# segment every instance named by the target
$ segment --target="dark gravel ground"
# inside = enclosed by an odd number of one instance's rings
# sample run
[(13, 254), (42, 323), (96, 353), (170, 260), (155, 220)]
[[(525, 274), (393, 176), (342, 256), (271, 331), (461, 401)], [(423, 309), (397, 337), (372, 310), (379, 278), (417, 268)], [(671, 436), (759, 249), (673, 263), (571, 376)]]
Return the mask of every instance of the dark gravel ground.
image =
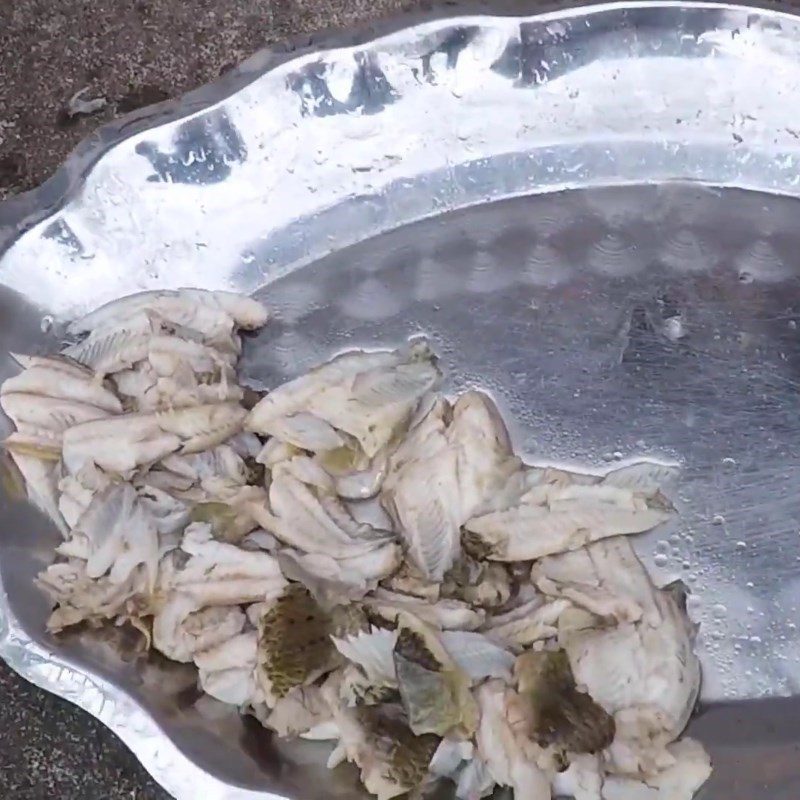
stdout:
[[(51, 174), (73, 147), (99, 124), (120, 114), (182, 93), (211, 80), (264, 45), (325, 28), (351, 26), (424, 4), (421, 0), (242, 0), (226, 3), (215, 0), (0, 0), (0, 197), (36, 186)], [(107, 106), (97, 114), (70, 118), (64, 109), (72, 95), (85, 88), (85, 99), (106, 98)]]
[[(0, 197), (29, 189), (48, 177), (82, 138), (116, 115), (179, 94), (211, 80), (264, 45), (304, 33), (368, 22), (381, 16), (422, 5), (414, 0), (238, 0), (227, 4), (216, 0), (0, 0)], [(0, 800), (161, 800), (167, 796), (147, 775), (126, 747), (98, 721), (68, 703), (28, 685), (0, 662)], [(64, 112), (70, 97), (86, 86), (86, 99), (104, 97), (108, 105), (99, 113), (71, 118)]]

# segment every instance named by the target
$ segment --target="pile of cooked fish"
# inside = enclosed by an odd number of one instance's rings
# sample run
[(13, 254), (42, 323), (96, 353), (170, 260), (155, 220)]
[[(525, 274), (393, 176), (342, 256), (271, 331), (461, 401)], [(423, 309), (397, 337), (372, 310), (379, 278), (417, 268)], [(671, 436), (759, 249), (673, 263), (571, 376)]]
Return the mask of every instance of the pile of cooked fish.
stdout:
[(353, 761), (367, 790), (383, 800), (449, 779), (464, 800), (487, 797), (497, 785), (511, 787), (520, 800), (572, 796), (580, 800), (689, 800), (710, 775), (710, 760), (700, 743), (681, 736), (698, 698), (700, 669), (681, 585), (656, 587), (626, 537), (665, 523), (675, 512), (661, 490), (676, 468), (648, 462), (633, 463), (597, 476), (526, 464), (515, 455), (505, 426), (490, 396), (474, 390), (450, 399), (438, 392), (441, 374), (435, 355), (423, 339), (391, 351), (349, 351), (262, 396), (240, 386), (235, 370), (242, 347), (240, 333), (266, 324), (267, 312), (258, 301), (230, 293), (186, 289), (143, 293), (108, 304), (69, 326), (70, 344), (57, 356), (14, 356), (23, 371), (2, 384), (0, 404), (17, 429), (4, 442), (25, 480), (29, 496), (64, 534), (54, 562), (37, 579), (56, 605), (47, 625), (53, 633), (78, 624), (133, 624), (149, 646), (177, 662), (195, 663), (203, 692), (253, 715), (280, 736), (333, 741), (329, 767)]

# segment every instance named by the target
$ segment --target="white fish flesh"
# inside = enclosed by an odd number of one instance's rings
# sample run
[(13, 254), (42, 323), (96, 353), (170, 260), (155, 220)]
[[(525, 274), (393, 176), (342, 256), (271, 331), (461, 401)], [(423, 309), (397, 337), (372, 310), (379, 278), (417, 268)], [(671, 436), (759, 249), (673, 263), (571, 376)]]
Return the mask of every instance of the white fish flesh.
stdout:
[(42, 364), (31, 367), (5, 381), (0, 389), (0, 396), (12, 393), (23, 393), (54, 398), (97, 407), (111, 414), (122, 412), (122, 404), (117, 396), (95, 380), (91, 373), (78, 375), (58, 367)]
[(471, 519), (464, 525), (488, 559), (503, 561), (526, 561), (579, 548), (606, 537), (647, 531), (670, 519), (672, 511), (657, 499), (614, 486), (573, 484), (565, 486), (552, 485), (533, 490), (524, 496), (519, 505), (506, 511), (494, 512)]
[(75, 425), (65, 432), (63, 442), (63, 459), (68, 470), (74, 474), (86, 464), (93, 464), (107, 471), (124, 474), (142, 465), (157, 461), (173, 452), (192, 453), (212, 447), (225, 441), (240, 430), (246, 411), (236, 404), (217, 404), (146, 414), (131, 414)]
[(393, 439), (398, 428), (409, 421), (420, 401), (439, 381), (440, 374), (434, 363), (432, 353), (424, 342), (401, 350), (374, 353), (358, 352), (344, 354), (304, 376), (273, 390), (253, 408), (247, 422), (248, 430), (280, 437), (275, 427), (284, 424), (283, 419), (300, 413), (311, 416), (328, 424), (331, 428), (354, 438), (367, 458), (371, 459)]
[(526, 754), (509, 725), (506, 698), (507, 687), (503, 681), (492, 680), (479, 687), (476, 694), (480, 712), (480, 722), (476, 739), (478, 752), (495, 783), (512, 788), (515, 797), (527, 800), (551, 800), (549, 776)]
[(513, 456), (507, 432), (495, 408), (488, 397), (478, 392), (468, 392), (459, 399), (452, 410), (452, 420), (448, 425), (449, 407), (443, 403), (437, 404), (390, 460), (389, 472), (382, 490), (383, 503), (393, 518), (409, 550), (409, 556), (425, 577), (439, 583), (455, 562), (460, 552), (461, 526), (479, 509), (485, 506), (520, 467), (519, 461)]

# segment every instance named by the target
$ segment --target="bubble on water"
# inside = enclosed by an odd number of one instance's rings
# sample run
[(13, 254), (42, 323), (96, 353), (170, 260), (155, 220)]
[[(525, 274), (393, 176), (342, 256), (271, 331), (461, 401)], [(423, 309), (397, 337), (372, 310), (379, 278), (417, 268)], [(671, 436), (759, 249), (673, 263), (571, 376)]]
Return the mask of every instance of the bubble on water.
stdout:
[(712, 524), (718, 526), (724, 525), (726, 520), (724, 516), (720, 514), (715, 514), (712, 519)]
[(719, 620), (724, 619), (727, 615), (728, 611), (727, 607), (723, 604), (718, 604), (711, 606), (711, 614), (713, 618)]
[(681, 317), (679, 316), (674, 316), (665, 320), (662, 327), (662, 331), (665, 337), (672, 341), (677, 341), (685, 337), (687, 333)]
[(731, 469), (735, 467), (737, 463), (735, 459), (730, 457), (726, 457), (721, 460), (722, 467), (726, 469)]
[(669, 560), (667, 555), (663, 553), (657, 553), (654, 557), (654, 564), (658, 567), (663, 567), (667, 566)]
[(610, 232), (601, 239), (593, 243), (587, 255), (588, 265), (598, 273), (612, 277), (624, 277), (634, 274), (642, 268), (642, 259), (634, 242), (624, 235), (618, 232)]
[(738, 550), (742, 550), (746, 549), (747, 545), (744, 541), (740, 540), (736, 542), (736, 547)]
[(668, 552), (669, 548), (669, 543), (665, 540), (660, 540), (655, 544), (655, 549), (656, 553), (664, 553)]

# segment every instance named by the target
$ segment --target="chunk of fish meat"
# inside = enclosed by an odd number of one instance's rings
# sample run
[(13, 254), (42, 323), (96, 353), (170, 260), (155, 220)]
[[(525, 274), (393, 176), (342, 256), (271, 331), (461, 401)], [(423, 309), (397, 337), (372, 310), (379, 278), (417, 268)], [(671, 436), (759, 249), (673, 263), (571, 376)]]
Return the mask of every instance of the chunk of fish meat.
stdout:
[(59, 366), (40, 364), (31, 367), (3, 382), (0, 388), (0, 395), (15, 393), (54, 398), (97, 407), (111, 414), (122, 413), (122, 405), (118, 397), (111, 391), (95, 380), (91, 372), (78, 375)]
[(273, 469), (269, 495), (269, 507), (252, 505), (249, 509), (259, 524), (287, 545), (307, 553), (328, 556), (338, 560), (365, 555), (373, 552), (391, 539), (391, 534), (355, 522), (339, 499), (333, 493), (330, 478), (308, 458), (296, 458), (288, 462), (283, 462)]
[(562, 615), (572, 604), (563, 598), (549, 601), (539, 595), (532, 599), (502, 614), (489, 617), (481, 631), (491, 640), (500, 644), (517, 649), (529, 646), (536, 642), (556, 637), (558, 633), (558, 621)]
[(267, 704), (270, 708), (296, 688), (310, 685), (320, 677), (339, 666), (339, 658), (330, 636), (333, 631), (333, 620), (331, 614), (322, 609), (305, 587), (299, 584), (289, 584), (277, 599), (269, 604), (258, 620), (259, 646), (257, 676)]
[(190, 558), (178, 567), (169, 562), (162, 562), (159, 578), (159, 589), (165, 593), (175, 591), (194, 600), (199, 607), (218, 605), (237, 605), (272, 599), (280, 595), (286, 586), (286, 581), (275, 558), (267, 552), (246, 550), (235, 545), (214, 540), (209, 525), (201, 523), (192, 523), (186, 528), (180, 550)]
[(388, 591), (380, 587), (364, 598), (364, 603), (372, 614), (388, 623), (395, 624), (400, 612), (408, 612), (430, 625), (445, 630), (475, 630), (484, 623), (486, 616), (484, 610), (471, 608), (468, 604), (455, 600), (440, 600), (435, 603), (428, 603), (417, 598)]
[(491, 560), (510, 561), (525, 561), (580, 548), (594, 541), (614, 535), (640, 533), (649, 530), (670, 519), (672, 512), (660, 496), (650, 497), (614, 486), (573, 484), (566, 486), (553, 485), (526, 493), (519, 505), (506, 511), (494, 512), (471, 519), (465, 525), (474, 546), (482, 548), (483, 556)]
[(347, 660), (361, 668), (370, 682), (381, 685), (396, 685), (396, 676), (393, 653), (397, 639), (398, 631), (372, 626), (369, 631), (363, 631), (343, 637), (332, 637), (332, 641), (337, 649)]
[(247, 630), (206, 649), (194, 653), (193, 660), (198, 669), (200, 687), (209, 695), (223, 702), (239, 706), (258, 701), (255, 671), (257, 660), (257, 631)]
[(504, 681), (492, 680), (479, 687), (476, 693), (480, 714), (480, 722), (476, 738), (478, 754), (485, 763), (489, 773), (496, 784), (511, 787), (515, 797), (530, 800), (551, 800), (549, 776), (526, 753), (509, 725), (506, 695), (508, 690)]
[(667, 729), (672, 741), (682, 732), (694, 707), (699, 690), (700, 674), (699, 662), (692, 650), (694, 629), (686, 614), (680, 610), (668, 592), (661, 590), (656, 595), (662, 614), (661, 622), (655, 627), (644, 622), (623, 624), (609, 629), (588, 629), (567, 634), (564, 643), (577, 679), (611, 713), (634, 705), (654, 705), (664, 711), (668, 724)]
[(65, 537), (68, 533), (68, 527), (59, 508), (58, 481), (58, 465), (50, 461), (41, 459), (37, 457), (16, 452), (12, 450), (10, 454), (14, 463), (23, 477), (28, 498), (32, 504), (50, 519)]
[(159, 539), (155, 521), (142, 505), (135, 490), (129, 483), (111, 484), (107, 489), (94, 495), (87, 509), (81, 516), (72, 532), (73, 536), (85, 537), (89, 544), (89, 555), (86, 566), (86, 573), (89, 578), (98, 578), (107, 574), (111, 583), (125, 583), (136, 568), (143, 564), (149, 591), (153, 591), (157, 578), (159, 555)]
[(616, 729), (614, 717), (606, 711), (588, 694), (578, 689), (566, 653), (561, 650), (526, 651), (517, 658), (514, 668), (518, 694), (515, 700), (518, 713), (517, 729), (527, 738), (557, 759), (556, 764), (568, 763), (572, 754), (598, 754), (610, 746), (614, 739)]
[(118, 394), (126, 399), (126, 409), (140, 412), (161, 411), (203, 405), (225, 403), (237, 403), (243, 399), (244, 391), (237, 383), (233, 369), (225, 364), (214, 367), (213, 372), (198, 374), (186, 361), (178, 360), (174, 368), (166, 374), (160, 374), (147, 362), (141, 362), (136, 367), (117, 373), (112, 377)]
[(571, 754), (568, 768), (562, 772), (556, 772), (553, 777), (553, 796), (558, 797), (570, 797), (574, 800), (603, 800), (603, 788), (605, 783), (602, 764), (599, 756), (588, 754)]
[(87, 464), (93, 464), (107, 471), (122, 474), (128, 473), (142, 465), (157, 461), (174, 452), (193, 453), (212, 447), (223, 442), (239, 431), (246, 412), (242, 407), (235, 404), (218, 404), (147, 414), (131, 414), (75, 425), (64, 432), (63, 459), (68, 471), (74, 474)]
[(643, 617), (651, 625), (658, 625), (661, 620), (661, 613), (655, 598), (653, 585), (644, 567), (636, 556), (632, 546), (626, 537), (611, 537), (579, 550), (543, 558), (533, 565), (531, 579), (538, 589), (548, 596), (564, 598), (598, 616), (616, 622), (636, 622)]
[(50, 632), (56, 633), (68, 627), (87, 621), (94, 624), (107, 620), (123, 621), (128, 619), (135, 620), (149, 612), (150, 598), (147, 587), (147, 576), (142, 568), (135, 570), (123, 583), (113, 583), (108, 576), (93, 580), (86, 573), (86, 562), (81, 559), (70, 559), (65, 562), (57, 562), (38, 575), (36, 582), (57, 605), (48, 620), (47, 627)]
[(602, 800), (691, 800), (710, 776), (712, 770), (709, 756), (700, 743), (689, 738), (685, 738), (670, 745), (667, 749), (674, 763), (645, 781), (623, 776), (611, 775), (605, 778), (602, 793)]
[(282, 548), (277, 556), (285, 575), (304, 584), (324, 607), (362, 598), (367, 592), (375, 588), (380, 580), (393, 572), (400, 563), (402, 556), (399, 546), (395, 542), (387, 541), (368, 552), (338, 559), (319, 553), (304, 553), (288, 548)]
[(109, 412), (99, 407), (76, 401), (21, 392), (10, 392), (0, 396), (0, 406), (17, 428), (28, 424), (35, 428), (59, 432), (63, 432), (73, 426), (88, 422), (115, 418)]
[[(488, 677), (500, 677), (510, 680), (515, 658), (511, 653), (479, 633), (463, 631), (440, 631), (435, 634), (454, 663), (475, 684)], [(373, 626), (370, 631), (362, 631), (344, 638), (332, 640), (340, 653), (363, 670), (369, 680), (380, 685), (396, 685), (397, 679), (392, 655), (397, 639), (397, 631)]]
[(314, 686), (304, 686), (293, 689), (285, 696), (277, 701), (266, 720), (267, 726), (283, 737), (294, 737), (306, 734), (310, 731), (333, 720), (333, 715), (320, 687)]
[(237, 606), (214, 606), (202, 608), (195, 597), (181, 592), (173, 592), (155, 615), (153, 621), (153, 646), (170, 659), (183, 663), (191, 662), (196, 653), (206, 650), (229, 640), (241, 633), (246, 621), (244, 613)]
[(356, 764), (360, 771), (361, 779), (366, 789), (380, 800), (387, 800), (415, 789), (426, 780), (430, 762), (440, 742), (439, 737), (430, 734), (416, 735), (410, 730), (398, 707), (386, 705), (378, 709), (366, 708), (351, 709), (341, 704), (336, 685), (330, 682), (323, 688), (339, 733), (339, 743), (328, 763), (330, 768), (343, 758)]
[(398, 687), (410, 729), (417, 735), (428, 733), (442, 735), (472, 736), (477, 728), (477, 708), (470, 691), (470, 680), (444, 647), (435, 629), (408, 613), (402, 611), (397, 618), (398, 633), (393, 652)]
[(247, 422), (247, 429), (263, 434), (279, 436), (286, 419), (302, 413), (307, 429), (312, 429), (311, 417), (326, 424), (335, 432), (344, 433), (355, 439), (366, 458), (371, 459), (394, 438), (398, 429), (409, 421), (421, 399), (438, 383), (440, 376), (431, 352), (425, 343), (421, 342), (397, 351), (347, 353), (272, 391), (253, 408)]
[(178, 289), (141, 292), (108, 303), (69, 325), (67, 331), (72, 335), (89, 332), (97, 328), (110, 325), (140, 313), (152, 313), (173, 324), (195, 330), (204, 335), (207, 340), (212, 341), (235, 326), (249, 330), (257, 329), (266, 323), (268, 315), (263, 305), (252, 298), (230, 292), (193, 289)]
[(392, 516), (408, 548), (409, 556), (425, 577), (439, 583), (460, 555), (460, 527), (498, 491), (521, 466), (512, 453), (508, 436), (496, 409), (487, 396), (477, 392), (469, 392), (459, 398), (452, 410), (452, 420), (448, 423), (449, 407), (444, 402), (435, 405), (426, 419), (390, 460), (389, 472), (382, 491), (384, 505)]

